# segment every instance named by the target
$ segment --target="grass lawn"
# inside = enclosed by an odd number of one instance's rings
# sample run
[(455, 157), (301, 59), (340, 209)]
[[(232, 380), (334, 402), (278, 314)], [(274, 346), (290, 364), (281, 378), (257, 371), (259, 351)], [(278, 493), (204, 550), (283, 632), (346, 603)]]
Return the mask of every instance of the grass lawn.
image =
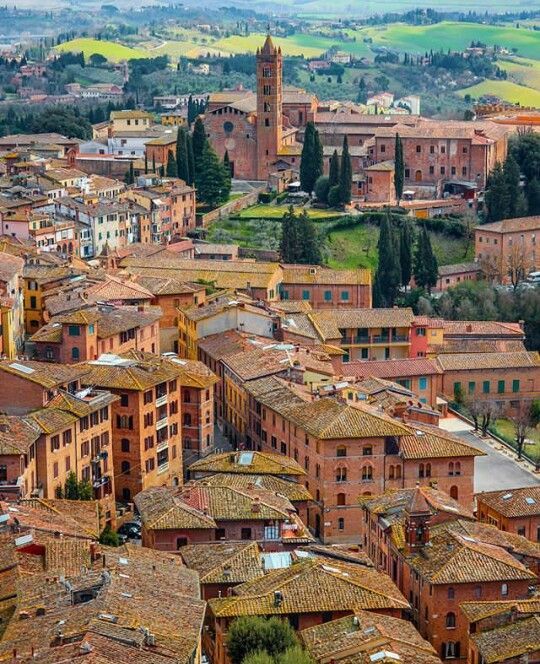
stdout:
[[(288, 210), (288, 206), (278, 206), (259, 204), (241, 211), (238, 216), (242, 219), (281, 219)], [(322, 220), (335, 219), (343, 215), (342, 213), (329, 210), (323, 210), (307, 208), (308, 216), (314, 220)], [(295, 208), (296, 213), (302, 212), (304, 208)]]
[[(533, 460), (540, 459), (540, 428), (537, 427), (528, 434), (527, 438), (534, 441), (535, 444), (526, 444), (524, 447), (524, 453)], [(513, 423), (509, 420), (505, 419), (501, 419), (496, 421), (496, 428), (505, 439), (513, 440), (515, 436), (515, 429)]]
[[(335, 269), (367, 268), (375, 269), (378, 260), (377, 249), (379, 230), (377, 226), (370, 224), (360, 224), (354, 227), (330, 231), (328, 238), (328, 244), (330, 252), (329, 265)], [(450, 264), (472, 260), (474, 251), (473, 242), (468, 248), (466, 240), (454, 238), (442, 234), (430, 232), (433, 250), (440, 265)]]
[(476, 85), (458, 90), (456, 93), (463, 97), (468, 94), (473, 98), (478, 98), (484, 95), (494, 95), (501, 98), (506, 101), (514, 103), (518, 103), (524, 106), (540, 107), (540, 89), (535, 89), (521, 85), (508, 80), (486, 80)]
[(497, 64), (502, 69), (506, 70), (512, 80), (520, 84), (536, 89), (540, 89), (540, 60), (536, 60), (524, 58), (514, 58), (511, 60), (499, 60)]
[(99, 54), (114, 62), (139, 58), (151, 57), (152, 52), (138, 48), (131, 48), (115, 42), (85, 38), (81, 38), (65, 42), (55, 47), (56, 51), (78, 53), (83, 52), (86, 59), (93, 54)]

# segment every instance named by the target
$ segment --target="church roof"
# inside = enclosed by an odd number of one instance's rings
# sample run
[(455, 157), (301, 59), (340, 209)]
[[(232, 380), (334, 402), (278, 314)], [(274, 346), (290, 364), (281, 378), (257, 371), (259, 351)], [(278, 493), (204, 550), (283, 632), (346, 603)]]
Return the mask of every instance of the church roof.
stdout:
[(276, 52), (276, 48), (273, 43), (271, 36), (268, 34), (266, 38), (265, 42), (261, 51), (262, 55), (272, 55)]

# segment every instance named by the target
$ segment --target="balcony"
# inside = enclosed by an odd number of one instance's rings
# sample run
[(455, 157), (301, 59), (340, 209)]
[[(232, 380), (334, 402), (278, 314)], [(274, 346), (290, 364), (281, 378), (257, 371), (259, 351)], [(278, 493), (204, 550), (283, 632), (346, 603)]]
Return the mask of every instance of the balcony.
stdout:
[(169, 469), (169, 462), (167, 461), (157, 467), (157, 473), (158, 475), (168, 471)]
[(163, 441), (157, 445), (156, 450), (157, 454), (158, 453), (168, 448), (168, 440), (165, 440)]
[(369, 336), (363, 335), (359, 336), (342, 337), (341, 343), (345, 345), (350, 345), (369, 344), (370, 340)]
[(165, 416), (157, 421), (156, 424), (156, 430), (159, 430), (167, 426), (168, 424), (168, 420), (167, 416)]
[(164, 395), (156, 399), (155, 404), (156, 408), (158, 408), (167, 404), (167, 394)]

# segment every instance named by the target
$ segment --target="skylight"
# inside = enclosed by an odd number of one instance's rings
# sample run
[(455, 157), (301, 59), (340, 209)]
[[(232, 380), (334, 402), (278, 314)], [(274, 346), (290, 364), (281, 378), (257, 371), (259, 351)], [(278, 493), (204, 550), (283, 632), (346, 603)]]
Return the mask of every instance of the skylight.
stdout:
[(503, 501), (504, 500), (509, 500), (513, 495), (512, 493), (508, 493), (502, 496)]
[(11, 363), (9, 366), (14, 369), (22, 373), (27, 374), (32, 374), (36, 371), (30, 367), (17, 363)]
[(536, 504), (536, 502), (534, 498), (530, 497), (526, 497), (525, 500), (527, 504), (532, 505)]

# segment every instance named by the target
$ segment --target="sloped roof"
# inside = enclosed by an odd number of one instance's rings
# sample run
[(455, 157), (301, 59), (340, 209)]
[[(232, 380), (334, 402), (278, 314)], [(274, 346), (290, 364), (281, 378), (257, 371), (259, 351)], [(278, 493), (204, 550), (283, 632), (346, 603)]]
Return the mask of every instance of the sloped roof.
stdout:
[(540, 484), (535, 486), (504, 490), (487, 492), (482, 492), (476, 496), (478, 500), (506, 517), (511, 518), (534, 516), (540, 515)]
[(464, 353), (448, 354), (442, 354), (436, 359), (443, 371), (467, 370), (529, 368), (534, 367), (540, 367), (540, 360), (537, 352), (531, 352), (523, 351), (521, 352), (491, 353), (476, 353), (468, 354)]
[(237, 584), (246, 582), (263, 576), (264, 572), (258, 544), (254, 542), (227, 542), (223, 543), (197, 544), (182, 547), (180, 554), (186, 565), (198, 572), (202, 584), (219, 583)]
[(529, 618), (517, 620), (510, 624), (483, 632), (470, 635), (470, 639), (474, 642), (479, 652), (486, 664), (493, 664), (515, 660), (521, 655), (538, 652), (540, 648), (540, 616), (536, 615)]
[[(234, 589), (232, 597), (211, 599), (208, 603), (209, 611), (217, 617), (234, 617), (244, 615), (281, 615), (302, 613), (367, 609), (408, 609), (408, 603), (387, 575), (363, 566), (333, 560), (331, 564), (325, 559), (313, 558), (295, 563), (288, 568), (268, 572), (264, 577), (238, 586)], [(282, 602), (276, 602), (274, 592), (281, 592)]]
[(151, 530), (198, 529), (215, 529), (217, 526), (213, 518), (179, 500), (172, 490), (166, 487), (154, 487), (137, 494), (134, 500), (145, 528)]
[(262, 489), (282, 495), (292, 502), (309, 501), (313, 499), (307, 488), (302, 484), (298, 482), (282, 479), (274, 475), (262, 474), (264, 475), (245, 474), (219, 473), (204, 478), (204, 483), (208, 485), (216, 484), (244, 490), (253, 487)]
[(412, 431), (409, 435), (404, 435), (400, 440), (400, 454), (407, 459), (446, 458), (481, 456), (485, 456), (484, 452), (454, 435), (438, 427), (416, 422), (410, 423)]
[(80, 379), (84, 374), (88, 372), (88, 368), (80, 365), (67, 365), (24, 360), (25, 361), (13, 361), (5, 360), (0, 363), (0, 372), (4, 372), (38, 384), (45, 388), (51, 388)]
[(251, 452), (228, 452), (209, 455), (193, 463), (189, 468), (190, 473), (200, 472), (219, 473), (233, 473), (255, 475), (280, 475), (301, 476), (306, 474), (303, 468), (293, 459), (277, 453), (255, 451)]
[(461, 602), (460, 608), (470, 622), (476, 622), (494, 615), (509, 613), (515, 611), (519, 614), (540, 614), (540, 596), (535, 598), (519, 600), (517, 599), (493, 601), (477, 601)]

